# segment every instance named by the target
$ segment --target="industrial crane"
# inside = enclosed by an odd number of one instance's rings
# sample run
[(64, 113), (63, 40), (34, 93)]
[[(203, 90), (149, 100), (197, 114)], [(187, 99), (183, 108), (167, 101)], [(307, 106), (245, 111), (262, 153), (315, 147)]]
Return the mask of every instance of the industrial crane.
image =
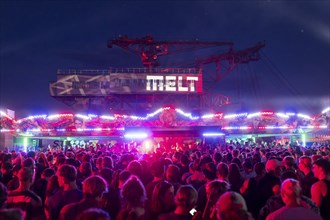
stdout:
[[(50, 83), (51, 94), (65, 103), (80, 109), (105, 109), (110, 108), (114, 111), (119, 112), (135, 112), (147, 109), (151, 109), (170, 104), (176, 104), (180, 106), (200, 111), (212, 109), (217, 111), (224, 105), (230, 104), (229, 97), (211, 91), (212, 88), (238, 64), (246, 63), (259, 60), (259, 50), (266, 45), (260, 42), (256, 46), (242, 50), (235, 50), (233, 42), (205, 41), (194, 40), (190, 41), (157, 41), (152, 36), (148, 36), (141, 38), (130, 38), (127, 36), (121, 36), (117, 38), (110, 40), (107, 45), (110, 48), (116, 46), (133, 53), (139, 56), (145, 68), (135, 71), (151, 74), (164, 72), (164, 74), (176, 72), (178, 70), (188, 70), (203, 75), (203, 91), (191, 93), (149, 92), (128, 92), (120, 90), (107, 91), (104, 88), (108, 89), (107, 84), (97, 81), (106, 74), (108, 75), (112, 70), (78, 70), (58, 71), (58, 81)], [(174, 64), (169, 67), (163, 68), (155, 68), (161, 65), (161, 61), (160, 57), (170, 55), (180, 54), (188, 61), (194, 56), (192, 62), (184, 64), (180, 60), (179, 64)], [(126, 85), (118, 87), (121, 89), (131, 88), (124, 83), (132, 83), (134, 89), (136, 80), (125, 80), (117, 80)], [(77, 89), (67, 89), (68, 83), (77, 86), (87, 86)], [(216, 64), (216, 71), (206, 71), (208, 65)], [(105, 85), (105, 87), (95, 87), (95, 85)], [(114, 70), (116, 74), (123, 70)], [(190, 53), (198, 49), (198, 53)], [(123, 74), (127, 73), (125, 69)], [(195, 54), (199, 54), (197, 58)]]
[[(186, 52), (193, 50), (197, 50), (214, 47), (225, 47), (225, 52), (220, 54), (210, 56), (205, 58), (194, 60), (193, 62), (186, 64), (181, 64), (180, 67), (195, 67), (200, 68), (204, 65), (213, 63), (216, 64), (216, 76), (212, 79), (215, 83), (230, 72), (237, 64), (247, 63), (251, 61), (256, 61), (260, 59), (259, 50), (265, 46), (264, 42), (259, 42), (253, 47), (242, 50), (234, 50), (232, 42), (204, 41), (156, 41), (153, 37), (148, 35), (142, 38), (130, 38), (125, 35), (111, 40), (108, 43), (108, 48), (111, 48), (115, 45), (140, 56), (143, 65), (148, 68), (152, 68), (160, 66), (159, 58), (160, 56), (169, 55)], [(221, 69), (226, 66), (224, 73)], [(221, 62), (226, 62), (226, 65), (222, 65)]]
[(226, 47), (227, 51), (231, 51), (233, 46), (233, 42), (204, 42), (196, 40), (197, 41), (156, 41), (152, 36), (148, 36), (141, 38), (136, 38), (132, 39), (127, 36), (119, 36), (121, 37), (108, 41), (108, 48), (111, 48), (115, 45), (131, 52), (140, 56), (142, 63), (145, 67), (152, 68), (160, 66), (159, 59), (160, 56), (173, 54), (212, 47)]

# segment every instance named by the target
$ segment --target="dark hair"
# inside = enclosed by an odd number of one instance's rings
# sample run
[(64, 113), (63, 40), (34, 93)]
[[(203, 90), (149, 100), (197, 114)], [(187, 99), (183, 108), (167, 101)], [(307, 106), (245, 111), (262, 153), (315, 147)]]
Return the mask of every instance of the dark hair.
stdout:
[(91, 163), (87, 162), (84, 162), (80, 164), (79, 170), (82, 175), (86, 177), (91, 176), (92, 174), (92, 167)]
[(228, 182), (220, 180), (215, 180), (208, 182), (206, 185), (206, 190), (210, 189), (211, 191), (211, 196), (217, 200), (213, 201), (214, 203), (217, 202), (218, 198), (224, 193), (229, 190), (230, 186)]
[(96, 198), (102, 195), (103, 193), (103, 192), (107, 191), (107, 184), (105, 180), (101, 177), (97, 175), (95, 176), (91, 176), (84, 180), (83, 183), (83, 191), (84, 195), (92, 198)]
[(184, 154), (182, 155), (180, 160), (183, 165), (187, 166), (188, 165), (190, 161), (187, 155)]
[(172, 164), (170, 165), (169, 165), (166, 171), (166, 178), (170, 181), (176, 182), (180, 181), (180, 170), (178, 166)]
[(134, 207), (138, 206), (139, 205), (143, 205), (146, 199), (146, 195), (145, 188), (141, 181), (135, 176), (131, 176), (124, 184), (121, 190), (121, 194), (128, 204)]
[(239, 150), (235, 149), (232, 151), (233, 158), (234, 157), (238, 157), (239, 153)]
[(0, 219), (13, 220), (22, 220), (24, 219), (22, 210), (20, 209), (14, 208), (11, 208), (7, 209), (1, 209), (0, 212)]
[(260, 154), (256, 153), (254, 155), (253, 153), (252, 160), (254, 164), (255, 164), (259, 162), (261, 162), (261, 158)]
[(77, 220), (92, 220), (99, 219), (110, 220), (110, 218), (109, 213), (99, 208), (90, 208), (84, 211), (80, 214), (78, 215)]
[(142, 174), (142, 167), (140, 162), (136, 160), (131, 161), (128, 165), (127, 168), (128, 172), (129, 171), (134, 175), (138, 176), (139, 178)]
[(50, 168), (45, 168), (47, 169), (43, 170), (42, 175), (44, 175), (46, 177), (50, 177), (54, 175), (55, 175), (55, 170)]
[(242, 165), (241, 161), (237, 158), (233, 158), (231, 162), (232, 163), (238, 164), (237, 165), (240, 171), (243, 167), (242, 166)]
[(291, 156), (285, 156), (283, 160), (283, 163), (287, 166), (292, 167), (296, 166), (296, 163), (295, 159)]
[(35, 167), (35, 163), (34, 159), (33, 159), (29, 157), (30, 158), (25, 159), (22, 164), (22, 167), (29, 167), (33, 166), (33, 169)]
[(222, 162), (218, 164), (217, 169), (218, 174), (223, 177), (227, 178), (229, 174), (229, 169), (227, 164), (226, 163), (222, 163)]
[(102, 161), (102, 165), (100, 165), (104, 168), (106, 167), (112, 169), (113, 169), (113, 160), (110, 156), (106, 156), (104, 157), (103, 157)]
[(113, 172), (110, 168), (103, 168), (102, 170), (101, 168), (100, 175), (107, 181), (108, 185), (112, 182)]
[(325, 174), (329, 174), (330, 172), (330, 161), (329, 161), (325, 159), (321, 158), (321, 159), (316, 160), (313, 164), (318, 166), (321, 167)]
[(65, 164), (61, 166), (60, 166), (58, 170), (58, 175), (64, 177), (65, 181), (67, 181), (71, 182), (76, 180), (77, 176), (77, 171), (75, 167), (71, 165)]
[(210, 180), (214, 180), (216, 177), (216, 167), (214, 163), (212, 162), (210, 162), (206, 164), (202, 170), (202, 171), (206, 178)]
[(215, 162), (215, 163), (219, 163), (222, 159), (222, 157), (221, 153), (217, 152), (215, 152), (213, 156), (213, 158)]
[(196, 204), (198, 195), (197, 191), (190, 185), (182, 185), (178, 190), (176, 195), (175, 200), (177, 206), (182, 206), (188, 208), (193, 206)]
[(219, 219), (224, 220), (252, 220), (254, 219), (251, 214), (247, 211), (242, 209), (231, 209), (223, 211), (218, 214), (219, 218)]
[(151, 211), (158, 213), (162, 211), (165, 207), (165, 205), (162, 200), (162, 199), (167, 191), (169, 189), (174, 186), (172, 184), (166, 181), (160, 181), (155, 187), (152, 194), (151, 203)]
[(13, 165), (9, 162), (4, 162), (6, 163), (3, 163), (1, 168), (7, 171), (9, 171), (13, 169)]
[(67, 158), (69, 159), (65, 159), (65, 164), (71, 165), (77, 167), (77, 165), (76, 160), (72, 158)]
[(158, 161), (160, 160), (153, 162), (151, 165), (151, 172), (153, 176), (158, 177), (163, 177), (163, 176), (165, 172), (165, 166), (163, 161)]
[(298, 177), (297, 179), (297, 174), (293, 171), (289, 170), (291, 171), (285, 171), (281, 174), (280, 179), (280, 180), (282, 183), (287, 179), (296, 179), (297, 181)]
[(119, 173), (119, 178), (118, 176), (119, 181), (121, 181), (126, 182), (132, 174), (128, 170), (124, 170)]
[(238, 165), (235, 163), (230, 163), (229, 168), (229, 172), (228, 179), (230, 184), (233, 185), (237, 185), (237, 186), (241, 184), (240, 182), (242, 181), (241, 175)]
[(33, 151), (29, 151), (27, 154), (27, 157), (32, 158), (34, 159), (36, 155), (37, 154)]
[(261, 175), (263, 173), (261, 172), (265, 170), (265, 164), (261, 162), (259, 162), (254, 165), (254, 169), (257, 175)]
[(3, 183), (0, 182), (0, 209), (3, 207), (7, 199), (8, 195), (8, 191), (6, 187)]

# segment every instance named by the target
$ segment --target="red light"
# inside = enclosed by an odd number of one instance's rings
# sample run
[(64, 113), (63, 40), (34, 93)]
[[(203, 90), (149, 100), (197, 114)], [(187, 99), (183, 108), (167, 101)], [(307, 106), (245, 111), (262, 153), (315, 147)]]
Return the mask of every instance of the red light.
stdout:
[(275, 113), (273, 112), (261, 112), (261, 115), (273, 115)]
[(214, 115), (214, 117), (218, 117), (220, 119), (224, 118), (223, 117), (223, 113), (218, 113)]

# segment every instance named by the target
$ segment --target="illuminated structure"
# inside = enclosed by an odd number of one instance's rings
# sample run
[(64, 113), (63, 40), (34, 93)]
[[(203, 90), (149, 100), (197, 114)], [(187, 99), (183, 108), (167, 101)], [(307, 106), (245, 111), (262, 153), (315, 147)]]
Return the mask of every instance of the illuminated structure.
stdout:
[(169, 107), (165, 107), (157, 110), (144, 116), (118, 114), (112, 115), (99, 115), (87, 114), (89, 115), (73, 114), (38, 115), (16, 120), (1, 112), (1, 133), (12, 133), (18, 136), (39, 137), (94, 136), (113, 136), (124, 137), (127, 130), (142, 130), (149, 131), (153, 136), (158, 135), (162, 132), (175, 131), (179, 136), (178, 130), (192, 130), (198, 128), (206, 128), (201, 130), (210, 134), (204, 136), (211, 136), (210, 132), (216, 133), (215, 137), (219, 135), (244, 134), (270, 134), (274, 135), (302, 133), (309, 133), (324, 129), (329, 130), (330, 122), (330, 108), (325, 109), (321, 114), (314, 117), (299, 113), (263, 112), (232, 114), (217, 113), (213, 114), (206, 114), (202, 116), (194, 116), (179, 109)]
[[(142, 63), (146, 68), (111, 68), (107, 70), (58, 70), (57, 75), (57, 82), (50, 82), (50, 92), (51, 96), (76, 109), (102, 113), (106, 112), (132, 114), (140, 113), (165, 106), (173, 106), (185, 109), (193, 109), (201, 112), (210, 110), (219, 111), (221, 107), (230, 103), (229, 98), (223, 95), (209, 92), (211, 88), (239, 64), (246, 63), (259, 60), (259, 50), (266, 45), (259, 43), (254, 47), (238, 51), (234, 50), (232, 42), (175, 41), (157, 41), (153, 38), (149, 36), (139, 39), (131, 39), (126, 36), (111, 40), (108, 43), (108, 47), (118, 46), (140, 56)], [(214, 55), (209, 57), (196, 60), (189, 64), (180, 64), (181, 68), (165, 67), (167, 68), (158, 68), (160, 65), (160, 57), (168, 55), (215, 47), (219, 47), (225, 51), (220, 54)], [(206, 73), (202, 71), (204, 65), (212, 64), (213, 62), (216, 66), (216, 73)]]
[(286, 141), (292, 138), (299, 139), (304, 147), (306, 142), (330, 140), (330, 108), (323, 110), (322, 113), (312, 117), (305, 114), (297, 113), (264, 111), (252, 113), (226, 114), (220, 112), (199, 116), (195, 116), (180, 109), (168, 107), (163, 107), (151, 113), (141, 116), (120, 114), (108, 115), (57, 114), (53, 115), (41, 115), (31, 116), (17, 120), (9, 116), (1, 110), (0, 125), (1, 147), (5, 146), (9, 147), (13, 146), (13, 137), (16, 137), (14, 145), (23, 147), (23, 150), (40, 147), (47, 143), (64, 146), (68, 142), (72, 145), (76, 146), (85, 144), (85, 141), (97, 143), (104, 140), (107, 144), (112, 141), (137, 141), (149, 143), (154, 142), (153, 146), (158, 143), (169, 138), (175, 143), (186, 141), (208, 140), (216, 142), (238, 138), (246, 138), (251, 139), (272, 137)]

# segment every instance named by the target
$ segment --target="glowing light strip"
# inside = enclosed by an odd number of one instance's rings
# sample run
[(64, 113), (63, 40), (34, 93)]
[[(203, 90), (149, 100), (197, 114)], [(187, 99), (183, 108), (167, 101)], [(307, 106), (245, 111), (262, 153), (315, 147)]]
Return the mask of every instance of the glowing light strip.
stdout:
[(37, 128), (32, 128), (34, 129), (27, 129), (27, 132), (41, 132), (41, 129)]
[(11, 120), (14, 120), (4, 112), (2, 111), (0, 111), (0, 116), (3, 116)]
[(220, 133), (203, 133), (202, 135), (205, 137), (214, 137), (219, 136), (223, 136), (226, 134)]
[(297, 114), (297, 116), (303, 118), (307, 119), (311, 119), (311, 117), (307, 115), (302, 114), (298, 113), (300, 114)]
[(135, 133), (127, 133), (123, 136), (126, 138), (131, 139), (143, 139), (148, 137), (148, 134), (143, 132), (137, 132)]
[(186, 113), (181, 110), (181, 109), (175, 109), (175, 111), (186, 117), (191, 119), (192, 120), (196, 120), (200, 118), (198, 116), (194, 117), (190, 114), (192, 113)]
[(223, 116), (223, 114), (222, 113), (219, 113), (215, 114), (210, 114), (204, 115), (200, 118), (205, 119), (211, 119), (209, 118), (217, 117), (222, 118)]
[(230, 114), (223, 117), (226, 119), (228, 119), (240, 117), (245, 117), (249, 114), (247, 113), (241, 113), (239, 114)]
[(239, 126), (235, 127), (225, 127), (222, 129), (229, 130), (246, 130), (251, 129), (251, 127), (245, 126), (237, 127)]
[[(42, 118), (44, 119), (48, 116), (46, 115), (36, 115), (34, 116), (30, 116), (26, 118), (25, 119), (33, 119)], [(24, 120), (24, 119), (23, 119), (23, 120)]]
[(273, 112), (261, 112), (261, 115), (264, 115), (262, 116), (267, 115), (273, 115), (275, 113)]
[(309, 126), (299, 126), (299, 128), (303, 129), (307, 129), (320, 128), (325, 129), (323, 128), (328, 128), (328, 126), (327, 125), (323, 125), (317, 126), (307, 125)]
[(101, 116), (100, 117), (100, 118), (108, 120), (115, 120), (115, 117), (111, 116), (103, 115)]
[(80, 118), (87, 120), (91, 119), (90, 118), (89, 116), (78, 114), (76, 114), (75, 117)]
[(328, 107), (322, 111), (322, 115), (323, 114), (327, 112), (330, 111), (330, 107)]
[(16, 130), (13, 129), (1, 129), (0, 131), (1, 133), (4, 132), (2, 133), (7, 132), (12, 132)]
[[(132, 116), (116, 114), (114, 116), (110, 116), (104, 115), (100, 116), (93, 114), (84, 115), (78, 114), (62, 114), (48, 115), (50, 116), (44, 115), (39, 115), (31, 116), (13, 122), (15, 123), (20, 123), (25, 120), (29, 119), (33, 119), (40, 118), (51, 120), (60, 117), (70, 117), (77, 116), (75, 117), (86, 119), (86, 120), (99, 117), (103, 119), (110, 120), (116, 120), (116, 118), (130, 118), (134, 120), (146, 120), (162, 112), (162, 111), (172, 109), (169, 107), (165, 107), (156, 110), (155, 112), (148, 114), (144, 117), (137, 116), (131, 115)], [(247, 113), (234, 114), (230, 114), (223, 116), (223, 113), (213, 114), (207, 114), (200, 117), (196, 116), (192, 116), (191, 113), (187, 113), (179, 109), (173, 109), (178, 113), (192, 120), (196, 120), (201, 118), (204, 119), (210, 119), (214, 117), (229, 119), (239, 117), (244, 117), (251, 118), (262, 115), (263, 116), (271, 115), (275, 114), (279, 117), (286, 118), (297, 115), (299, 117), (311, 120), (315, 119), (307, 115), (302, 114), (298, 114), (290, 112), (285, 113), (277, 112), (279, 113), (269, 112), (258, 112), (249, 114)], [(8, 118), (12, 120), (12, 118), (2, 111), (0, 111), (1, 115)], [(322, 111), (323, 114), (330, 111), (330, 106)]]
[[(75, 129), (70, 130), (72, 131), (82, 132), (89, 131), (123, 131), (126, 129), (124, 128), (79, 128)], [(31, 132), (36, 133), (49, 132), (53, 131), (62, 132), (64, 132), (68, 130), (64, 128), (58, 129), (43, 129), (35, 128), (33, 129), (28, 129), (26, 130), (26, 134), (30, 134)], [(3, 132), (15, 131), (13, 128), (12, 130), (6, 129), (1, 129), (0, 131)], [(20, 132), (19, 128), (18, 130), (17, 128), (16, 132)]]
[(289, 116), (287, 114), (281, 113), (280, 112), (275, 114), (279, 117), (285, 118), (289, 118)]
[(267, 126), (263, 127), (259, 127), (262, 129), (286, 129), (290, 127), (288, 126)]
[(214, 116), (214, 114), (206, 114), (208, 115), (204, 115), (200, 118), (204, 119), (207, 119), (215, 117)]
[(143, 118), (136, 116), (130, 116), (131, 119), (135, 120), (139, 120), (139, 119), (143, 120)]
[(296, 114), (297, 113), (287, 112), (286, 115), (291, 116), (295, 116)]
[(261, 112), (255, 112), (257, 113), (248, 114), (247, 118), (250, 118), (255, 117), (261, 115)]
[(114, 117), (117, 118), (127, 118), (130, 116), (118, 114), (114, 114)]
[(165, 110), (170, 109), (168, 108), (161, 108), (152, 113), (148, 114), (146, 114), (148, 115), (141, 120), (145, 120), (156, 115)]
[(47, 118), (50, 120), (55, 119), (61, 117), (73, 117), (73, 114), (57, 114), (53, 115), (49, 115)]

